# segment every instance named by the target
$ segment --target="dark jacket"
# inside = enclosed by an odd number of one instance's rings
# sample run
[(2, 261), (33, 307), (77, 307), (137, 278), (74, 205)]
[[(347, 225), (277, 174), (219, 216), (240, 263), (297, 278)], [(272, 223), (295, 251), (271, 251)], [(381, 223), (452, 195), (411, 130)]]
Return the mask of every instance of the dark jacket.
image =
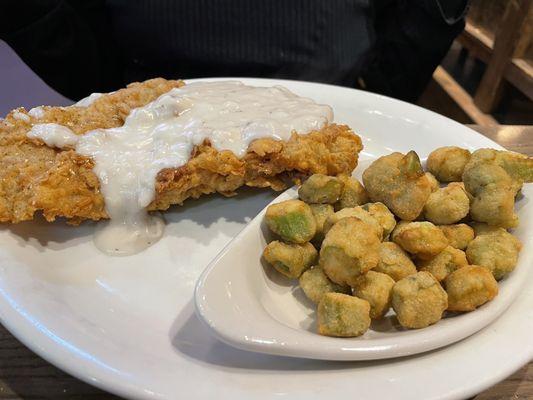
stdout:
[(4, 0), (0, 17), (0, 37), (10, 44), (28, 65), (50, 85), (66, 96), (76, 99), (95, 91), (111, 91), (130, 82), (158, 76), (169, 78), (190, 78), (212, 76), (253, 76), (318, 81), (366, 89), (406, 100), (416, 100), (454, 39), (464, 27), (464, 16), (467, 0), (216, 0)]

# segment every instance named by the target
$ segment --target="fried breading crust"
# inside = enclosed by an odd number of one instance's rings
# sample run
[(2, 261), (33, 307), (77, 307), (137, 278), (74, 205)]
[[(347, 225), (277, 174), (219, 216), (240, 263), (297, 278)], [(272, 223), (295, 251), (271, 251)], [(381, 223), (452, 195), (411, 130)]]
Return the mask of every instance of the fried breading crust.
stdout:
[[(68, 127), (78, 135), (94, 129), (121, 126), (132, 109), (143, 106), (173, 88), (182, 86), (183, 82), (158, 78), (139, 83), (134, 83), (112, 94), (102, 96), (88, 107), (43, 107), (43, 116), (38, 119), (30, 115), (22, 108), (12, 111), (0, 125), (0, 222), (18, 222), (32, 219), (37, 211), (41, 211), (48, 221), (52, 221), (57, 217), (66, 217), (70, 223), (76, 224), (86, 219), (98, 220), (108, 218), (98, 179), (92, 170), (94, 163), (90, 158), (77, 154), (74, 150), (50, 148), (38, 140), (27, 139), (26, 134), (34, 123), (57, 123)], [(207, 141), (195, 147), (189, 163), (179, 168), (161, 170), (156, 180), (156, 199), (149, 205), (149, 210), (165, 210), (174, 204), (181, 204), (188, 198), (197, 198), (203, 194), (218, 192), (226, 196), (234, 195), (236, 189), (244, 185), (256, 187), (270, 187), (275, 190), (283, 190), (291, 181), (298, 181), (301, 177), (317, 173), (332, 175), (349, 174), (357, 166), (358, 154), (362, 148), (361, 139), (346, 126), (331, 124), (318, 131), (303, 135), (293, 134), (287, 142), (264, 139), (254, 141), (243, 158), (239, 159), (230, 151), (217, 151)]]

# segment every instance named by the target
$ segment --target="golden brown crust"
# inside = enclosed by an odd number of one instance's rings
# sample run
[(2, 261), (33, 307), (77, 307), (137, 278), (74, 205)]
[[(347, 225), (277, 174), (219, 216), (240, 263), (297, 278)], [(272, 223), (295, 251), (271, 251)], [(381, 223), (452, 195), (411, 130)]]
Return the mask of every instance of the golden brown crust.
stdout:
[(274, 190), (284, 190), (290, 182), (300, 177), (318, 173), (334, 175), (351, 172), (357, 166), (357, 155), (361, 148), (360, 139), (346, 126), (330, 125), (320, 130), (304, 135), (293, 134), (286, 143), (269, 139), (258, 139), (251, 144), (246, 155), (241, 160), (228, 150), (219, 152), (206, 143), (196, 148), (192, 158), (186, 165), (180, 168), (163, 170), (158, 175), (156, 187), (157, 197), (150, 206), (149, 210), (164, 210), (173, 204), (180, 204), (189, 197), (197, 198), (201, 195), (216, 192), (229, 196), (235, 194), (235, 190), (244, 185), (255, 187), (270, 187)]
[[(71, 150), (54, 149), (46, 146), (40, 141), (27, 139), (26, 134), (34, 123), (57, 123), (68, 127), (78, 135), (94, 129), (121, 126), (132, 109), (145, 105), (171, 89), (183, 85), (182, 81), (169, 81), (159, 78), (139, 83), (134, 83), (112, 94), (102, 96), (88, 107), (43, 107), (44, 115), (39, 119), (32, 117), (22, 108), (12, 111), (0, 125), (0, 222), (18, 222), (32, 219), (36, 211), (41, 211), (47, 220), (52, 221), (57, 217), (66, 217), (72, 223), (78, 223), (86, 219), (98, 220), (107, 217), (97, 177), (92, 171), (94, 165), (91, 159), (80, 155)], [(239, 159), (230, 151), (217, 151), (206, 142), (195, 148), (189, 162), (181, 168), (162, 170), (158, 175), (156, 185), (156, 198), (149, 207), (150, 210), (165, 210), (173, 204), (180, 204), (189, 197), (197, 198), (203, 194), (218, 192), (227, 196), (233, 195), (240, 186), (269, 187), (277, 191), (286, 188), (290, 180), (297, 181), (299, 177), (317, 173), (333, 175), (350, 173), (356, 167), (359, 153), (362, 148), (361, 139), (347, 127), (333, 124), (304, 136), (294, 133), (287, 143), (264, 138), (254, 141), (243, 158)], [(16, 117), (16, 112), (28, 115), (22, 119)]]

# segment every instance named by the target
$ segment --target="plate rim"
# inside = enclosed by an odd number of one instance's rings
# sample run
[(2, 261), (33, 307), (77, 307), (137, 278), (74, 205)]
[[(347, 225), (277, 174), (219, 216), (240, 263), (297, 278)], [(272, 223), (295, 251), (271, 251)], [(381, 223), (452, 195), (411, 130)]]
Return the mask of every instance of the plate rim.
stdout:
[[(61, 353), (72, 355), (71, 351), (65, 351), (63, 347), (54, 342), (42, 345), (46, 340), (42, 338), (43, 333), (26, 318), (17, 311), (15, 305), (9, 303), (4, 294), (0, 292), (0, 322), (14, 337), (43, 359), (80, 380), (108, 392), (129, 398), (150, 399), (158, 397), (157, 393), (150, 394), (144, 391), (140, 386), (127, 384), (128, 381), (121, 379), (114, 379), (114, 375), (104, 373), (98, 368), (99, 377), (89, 377), (84, 363), (73, 364), (61, 357)], [(187, 82), (217, 80), (239, 80), (246, 82), (261, 80), (267, 84), (282, 84), (288, 82), (300, 85), (313, 85), (336, 89), (340, 88), (361, 93), (370, 98), (377, 98), (403, 104), (423, 112), (428, 113), (437, 118), (452, 124), (462, 130), (492, 143), (495, 148), (503, 148), (489, 138), (484, 136), (467, 126), (428, 109), (394, 98), (353, 88), (315, 82), (279, 79), (246, 77), (206, 77), (194, 79), (183, 79)], [(442, 399), (456, 399), (465, 394), (477, 393), (489, 387), (496, 382), (509, 375), (526, 363), (533, 359), (533, 349), (530, 355), (520, 354), (523, 356), (513, 369), (494, 374), (494, 378), (482, 384), (464, 389), (461, 393), (455, 393), (443, 396)], [(38, 337), (39, 341), (34, 341), (34, 337)], [(14, 325), (14, 320), (19, 322)]]

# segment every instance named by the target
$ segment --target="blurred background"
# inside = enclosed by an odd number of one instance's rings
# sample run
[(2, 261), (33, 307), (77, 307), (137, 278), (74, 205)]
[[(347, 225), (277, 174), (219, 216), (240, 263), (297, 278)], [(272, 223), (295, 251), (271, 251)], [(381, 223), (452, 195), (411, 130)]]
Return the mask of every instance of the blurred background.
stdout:
[[(0, 18), (0, 39), (6, 42), (0, 48), (0, 82), (3, 86), (0, 108), (1, 115), (18, 106), (31, 107), (44, 100), (29, 86), (33, 72), (58, 94), (54, 104), (63, 105), (94, 92), (110, 92), (129, 83), (158, 76), (181, 79), (216, 76), (249, 76), (316, 81), (358, 88), (418, 104), (463, 123), (490, 126), (501, 124), (533, 125), (533, 0), (284, 0), (255, 1), (243, 0), (2, 0)], [(20, 64), (7, 61), (9, 57), (20, 58), (30, 69), (25, 75)]]
[(482, 125), (505, 124), (529, 125), (533, 123), (533, 1), (497, 0), (473, 0), (467, 15), (465, 29), (453, 42), (450, 49), (433, 75), (432, 79), (419, 99), (417, 103), (463, 123), (473, 123)]

